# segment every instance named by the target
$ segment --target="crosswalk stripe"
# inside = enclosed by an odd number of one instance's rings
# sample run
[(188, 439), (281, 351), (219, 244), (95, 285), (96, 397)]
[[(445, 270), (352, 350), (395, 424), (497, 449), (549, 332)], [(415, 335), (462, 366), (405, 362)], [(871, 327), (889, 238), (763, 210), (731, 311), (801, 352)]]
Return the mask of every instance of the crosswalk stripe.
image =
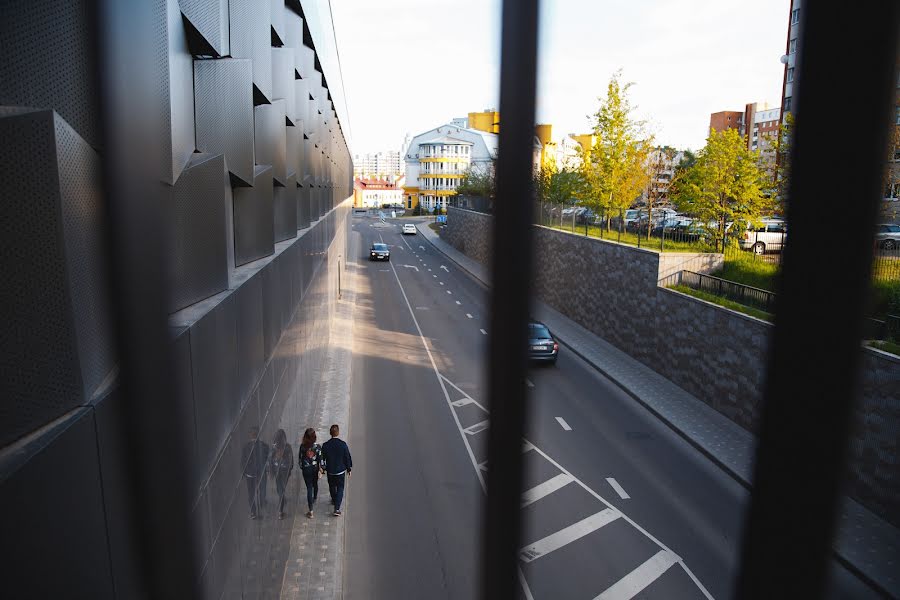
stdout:
[(519, 552), (519, 558), (524, 562), (531, 562), (585, 536), (619, 518), (620, 513), (607, 508), (599, 512), (527, 546), (523, 547)]
[(460, 407), (465, 406), (474, 402), (471, 398), (462, 398), (462, 399), (452, 402), (453, 406), (458, 407)]
[(570, 483), (574, 479), (565, 473), (560, 473), (554, 477), (522, 493), (521, 507), (523, 508), (552, 493)]
[(473, 435), (478, 433), (486, 429), (489, 425), (489, 420), (484, 420), (469, 427), (464, 429), (464, 432), (469, 435)]
[(661, 550), (594, 599), (596, 600), (627, 600), (636, 596), (668, 570), (673, 565), (678, 562), (678, 557), (673, 553), (665, 550)]

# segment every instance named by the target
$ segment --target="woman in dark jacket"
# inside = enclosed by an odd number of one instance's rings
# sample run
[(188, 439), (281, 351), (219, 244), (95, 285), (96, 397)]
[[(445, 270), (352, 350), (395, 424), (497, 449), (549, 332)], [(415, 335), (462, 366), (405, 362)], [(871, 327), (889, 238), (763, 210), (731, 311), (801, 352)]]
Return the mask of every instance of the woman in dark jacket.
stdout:
[(283, 429), (279, 429), (275, 435), (273, 446), (269, 458), (269, 465), (270, 471), (276, 482), (276, 487), (279, 498), (279, 520), (284, 518), (285, 495), (287, 488), (287, 484), (293, 468), (293, 459), (292, 448), (286, 441), (286, 434)]
[(304, 433), (299, 453), (298, 461), (300, 465), (307, 491), (308, 512), (306, 517), (313, 518), (313, 506), (317, 498), (318, 490), (318, 480), (324, 467), (324, 463), (320, 445), (316, 443), (316, 433), (314, 429), (308, 428)]

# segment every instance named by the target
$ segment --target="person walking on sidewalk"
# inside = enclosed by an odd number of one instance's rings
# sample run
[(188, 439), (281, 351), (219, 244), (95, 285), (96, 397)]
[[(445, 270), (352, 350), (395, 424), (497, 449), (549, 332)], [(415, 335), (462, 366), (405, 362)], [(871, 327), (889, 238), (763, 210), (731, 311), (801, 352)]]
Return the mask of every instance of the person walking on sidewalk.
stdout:
[(338, 438), (340, 431), (338, 424), (334, 424), (330, 428), (331, 439), (323, 444), (322, 451), (325, 462), (330, 494), (334, 503), (334, 516), (340, 516), (345, 484), (345, 477), (349, 475), (352, 469), (352, 460), (348, 445), (342, 440)]
[(279, 513), (278, 518), (283, 520), (284, 516), (285, 497), (287, 488), (287, 484), (293, 468), (293, 457), (291, 445), (287, 444), (285, 430), (279, 429), (276, 433), (274, 438), (272, 451), (270, 455), (269, 466), (270, 471), (275, 480), (277, 493), (279, 498)]
[(308, 428), (304, 433), (299, 452), (298, 462), (300, 466), (307, 492), (307, 499), (308, 507), (307, 518), (313, 518), (313, 507), (317, 498), (318, 490), (318, 480), (324, 468), (321, 446), (316, 443), (316, 433), (314, 429)]
[(258, 439), (259, 435), (259, 428), (255, 426), (249, 429), (250, 439), (244, 446), (242, 455), (243, 475), (246, 480), (250, 510), (250, 518), (255, 519), (260, 516), (262, 507), (265, 503), (265, 494), (267, 482), (267, 472), (266, 467), (269, 455), (269, 448), (267, 444)]

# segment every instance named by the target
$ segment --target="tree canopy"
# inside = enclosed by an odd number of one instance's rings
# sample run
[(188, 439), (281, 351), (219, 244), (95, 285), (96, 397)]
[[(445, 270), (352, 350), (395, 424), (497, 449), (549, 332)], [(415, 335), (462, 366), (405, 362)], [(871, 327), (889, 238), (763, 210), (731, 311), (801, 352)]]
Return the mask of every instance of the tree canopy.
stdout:
[(755, 222), (774, 207), (773, 200), (764, 196), (765, 175), (760, 168), (758, 153), (747, 148), (745, 139), (735, 130), (729, 129), (722, 131), (713, 131), (707, 139), (706, 146), (697, 153), (695, 163), (681, 173), (672, 198), (678, 209), (695, 217), (713, 233), (717, 247), (724, 241), (730, 222), (739, 231), (748, 224)]

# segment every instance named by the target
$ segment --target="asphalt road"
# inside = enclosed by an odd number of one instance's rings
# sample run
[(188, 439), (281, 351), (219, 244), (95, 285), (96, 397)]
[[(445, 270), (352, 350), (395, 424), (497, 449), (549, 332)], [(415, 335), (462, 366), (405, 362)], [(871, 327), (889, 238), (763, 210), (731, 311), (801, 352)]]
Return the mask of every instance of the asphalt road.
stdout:
[[(354, 347), (350, 443), (356, 465), (349, 487), (350, 506), (346, 514), (344, 592), (345, 598), (472, 598), (477, 596), (482, 490), (489, 416), (483, 396), (488, 319), (486, 291), (420, 236), (401, 236), (398, 221), (354, 218), (354, 239), (362, 285), (358, 298)], [(557, 366), (535, 367), (530, 374), (530, 415), (524, 448), (527, 471), (522, 507), (526, 528), (520, 559), (521, 598), (730, 598), (747, 491), (613, 384), (563, 347)], [(375, 241), (390, 244), (391, 262), (369, 262), (367, 249)], [(850, 587), (838, 597), (862, 597), (842, 570), (839, 579)]]

